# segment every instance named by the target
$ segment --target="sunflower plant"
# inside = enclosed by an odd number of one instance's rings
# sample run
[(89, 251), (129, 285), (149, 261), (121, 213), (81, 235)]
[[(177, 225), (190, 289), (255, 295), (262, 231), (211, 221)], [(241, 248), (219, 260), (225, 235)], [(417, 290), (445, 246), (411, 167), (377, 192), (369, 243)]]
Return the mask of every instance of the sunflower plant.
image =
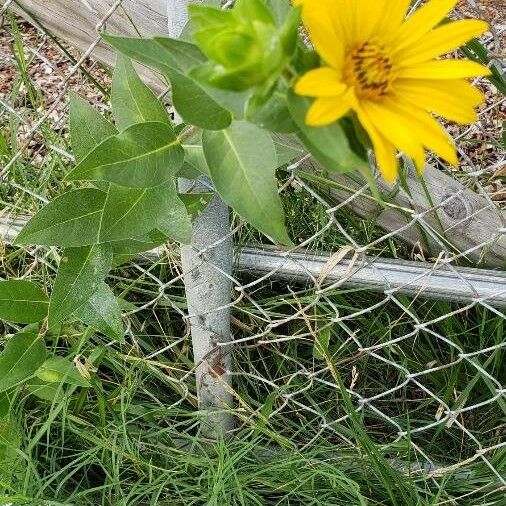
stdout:
[[(367, 151), (372, 149), (381, 175), (391, 183), (398, 176), (397, 152), (410, 156), (421, 173), (427, 149), (454, 166), (457, 162), (456, 148), (436, 117), (464, 124), (476, 121), (476, 108), (485, 98), (468, 79), (491, 74), (487, 67), (475, 61), (443, 57), (488, 29), (485, 22), (472, 19), (447, 22), (446, 18), (458, 0), (429, 0), (417, 10), (410, 10), (410, 0), (261, 0), (238, 0), (228, 11), (210, 3), (189, 8), (189, 24), (181, 37), (127, 38), (103, 34), (104, 39), (119, 51), (111, 92), (112, 115), (106, 119), (84, 100), (73, 94), (70, 101), (70, 134), (75, 163), (66, 176), (70, 189), (46, 205), (28, 223), (17, 237), (17, 243), (62, 247), (62, 259), (50, 298), (27, 280), (0, 282), (0, 318), (32, 325), (46, 318), (49, 331), (76, 319), (116, 340), (122, 338), (121, 306), (104, 281), (109, 271), (134, 255), (170, 240), (190, 242), (193, 221), (213, 196), (178, 194), (177, 178), (211, 177), (216, 193), (242, 217), (276, 243), (290, 247), (292, 243), (286, 229), (282, 202), (278, 193), (277, 169), (309, 153), (326, 172), (372, 172)], [(156, 70), (170, 85), (173, 115), (137, 75), (131, 60)], [(16, 341), (39, 343), (37, 329), (31, 328)], [(39, 346), (37, 358), (42, 366), (46, 352)]]
[(148, 40), (104, 36), (120, 52), (159, 71), (171, 82), (173, 107), (188, 127), (199, 131), (191, 149), (190, 161), (202, 146), (198, 171), (210, 175), (217, 192), (240, 215), (273, 240), (284, 245), (291, 245), (285, 230), (282, 206), (277, 194), (276, 169), (290, 153), (281, 153), (271, 133), (291, 135), (329, 172), (371, 172), (366, 150), (372, 149), (382, 177), (392, 183), (398, 175), (398, 152), (404, 152), (422, 173), (427, 149), (453, 165), (457, 164), (456, 146), (435, 117), (465, 124), (476, 121), (476, 108), (484, 99), (483, 94), (468, 82), (470, 78), (489, 75), (491, 70), (475, 61), (442, 57), (486, 31), (487, 23), (473, 19), (445, 22), (457, 0), (431, 0), (412, 12), (408, 0), (237, 0), (230, 10), (211, 5), (191, 5), (189, 11), (190, 23), (183, 40), (156, 37)]
[(353, 115), (366, 131), (372, 144), (381, 173), (387, 181), (394, 181), (398, 174), (397, 151), (401, 151), (412, 158), (418, 170), (423, 171), (426, 150), (433, 151), (451, 165), (457, 165), (455, 144), (433, 115), (437, 115), (460, 124), (472, 123), (477, 120), (476, 108), (484, 99), (483, 94), (469, 83), (467, 79), (492, 74), (487, 67), (470, 60), (443, 59), (439, 58), (488, 30), (485, 21), (470, 19), (440, 24), (458, 2), (451, 0), (431, 0), (406, 18), (410, 5), (410, 0), (382, 0), (368, 1), (344, 0), (295, 0), (295, 4), (303, 5), (303, 19), (313, 44), (321, 59), (318, 67), (307, 72), (295, 82), (295, 94), (314, 98), (305, 120), (308, 126), (320, 127), (332, 124), (347, 115)]
[[(126, 38), (103, 34), (103, 38), (123, 55), (116, 70), (113, 92), (114, 126), (98, 129), (97, 145), (84, 154), (67, 176), (69, 180), (109, 183), (134, 191), (147, 190), (155, 192), (169, 184), (175, 187), (177, 177), (210, 176), (219, 195), (241, 216), (275, 242), (289, 246), (291, 242), (285, 228), (283, 208), (277, 190), (276, 169), (300, 154), (293, 139), (328, 172), (372, 172), (367, 151), (373, 149), (377, 167), (385, 180), (392, 183), (398, 175), (398, 152), (405, 153), (422, 173), (427, 149), (454, 166), (458, 163), (455, 144), (435, 117), (465, 124), (476, 121), (476, 108), (484, 99), (483, 94), (467, 80), (492, 73), (486, 66), (471, 60), (443, 57), (487, 30), (485, 21), (470, 19), (447, 22), (447, 17), (458, 0), (430, 0), (414, 11), (406, 0), (236, 0), (232, 8), (222, 9), (213, 2), (189, 5), (189, 24), (182, 37)], [(140, 85), (128, 86), (135, 73), (130, 58), (159, 72), (170, 83), (172, 103), (180, 123), (176, 127), (160, 104), (152, 105), (152, 92)], [(126, 239), (117, 229), (103, 230), (91, 232), (98, 244), (108, 239)], [(152, 233), (159, 218), (131, 228), (134, 232)], [(72, 113), (75, 124), (83, 122), (79, 111)], [(293, 137), (290, 143), (280, 141), (280, 134)]]

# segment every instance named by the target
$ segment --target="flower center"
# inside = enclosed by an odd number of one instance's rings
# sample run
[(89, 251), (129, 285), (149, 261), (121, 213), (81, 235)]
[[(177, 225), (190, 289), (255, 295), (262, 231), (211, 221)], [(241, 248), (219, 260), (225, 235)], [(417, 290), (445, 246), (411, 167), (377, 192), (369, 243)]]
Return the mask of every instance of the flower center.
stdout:
[(358, 97), (372, 100), (376, 100), (385, 95), (388, 91), (391, 83), (392, 65), (391, 61), (385, 50), (385, 47), (379, 43), (372, 41), (368, 41), (356, 47), (347, 55), (344, 67), (344, 80), (349, 86), (353, 86)]

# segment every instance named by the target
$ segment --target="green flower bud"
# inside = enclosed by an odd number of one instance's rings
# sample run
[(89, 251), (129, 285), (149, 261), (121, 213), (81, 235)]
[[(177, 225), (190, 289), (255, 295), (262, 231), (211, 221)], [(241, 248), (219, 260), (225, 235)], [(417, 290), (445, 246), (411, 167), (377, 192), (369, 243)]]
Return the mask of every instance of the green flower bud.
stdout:
[(257, 86), (272, 86), (287, 64), (295, 49), (300, 14), (298, 9), (293, 9), (283, 25), (278, 27), (272, 14), (262, 0), (237, 0), (233, 9), (228, 11), (201, 5), (191, 5), (189, 9), (190, 17), (194, 29), (193, 39), (202, 52), (209, 58), (209, 62), (192, 70), (192, 76), (205, 84), (223, 89), (235, 91), (244, 91)]

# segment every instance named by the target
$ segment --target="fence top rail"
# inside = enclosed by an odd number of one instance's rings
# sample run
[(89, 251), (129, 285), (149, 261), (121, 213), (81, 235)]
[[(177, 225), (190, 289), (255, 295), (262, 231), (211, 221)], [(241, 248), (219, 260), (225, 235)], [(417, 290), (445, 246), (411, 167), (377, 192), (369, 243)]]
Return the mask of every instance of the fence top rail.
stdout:
[[(351, 258), (353, 251), (348, 255), (343, 255), (341, 251), (335, 252), (313, 252), (306, 250), (289, 251), (267, 246), (245, 246), (236, 248), (235, 259), (235, 268), (237, 272), (254, 274), (263, 278), (268, 277), (291, 282), (314, 283), (319, 290), (328, 290), (341, 285), (391, 294), (400, 293), (414, 297), (465, 303), (485, 303), (495, 307), (506, 307), (506, 272), (468, 267), (457, 267), (443, 259), (439, 263), (433, 264), (397, 259), (386, 259), (363, 255), (356, 255)], [(29, 218), (19, 216), (15, 219), (0, 216), (0, 240), (10, 245)], [(137, 261), (141, 262), (145, 258), (150, 261), (163, 256), (166, 251), (162, 248), (157, 248), (138, 256)]]

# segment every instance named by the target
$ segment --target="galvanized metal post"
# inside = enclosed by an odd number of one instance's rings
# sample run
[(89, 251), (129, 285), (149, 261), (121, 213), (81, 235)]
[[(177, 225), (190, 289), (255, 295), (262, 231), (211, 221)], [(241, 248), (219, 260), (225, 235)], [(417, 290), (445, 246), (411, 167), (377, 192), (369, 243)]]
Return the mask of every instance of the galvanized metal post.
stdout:
[[(209, 206), (195, 221), (193, 229), (192, 243), (181, 248), (181, 255), (190, 323), (196, 373), (197, 391), (199, 402), (199, 409), (206, 412), (203, 418), (202, 429), (206, 437), (217, 440), (233, 428), (233, 416), (227, 408), (232, 406), (233, 400), (231, 389), (230, 321), (231, 275), (233, 259), (233, 246), (230, 236), (229, 209), (216, 195)], [(169, 34), (175, 38), (182, 32), (187, 20), (187, 7), (189, 3), (197, 3), (203, 0), (167, 0)], [(180, 180), (180, 190), (186, 192), (208, 192), (212, 184), (206, 177), (196, 181)]]

